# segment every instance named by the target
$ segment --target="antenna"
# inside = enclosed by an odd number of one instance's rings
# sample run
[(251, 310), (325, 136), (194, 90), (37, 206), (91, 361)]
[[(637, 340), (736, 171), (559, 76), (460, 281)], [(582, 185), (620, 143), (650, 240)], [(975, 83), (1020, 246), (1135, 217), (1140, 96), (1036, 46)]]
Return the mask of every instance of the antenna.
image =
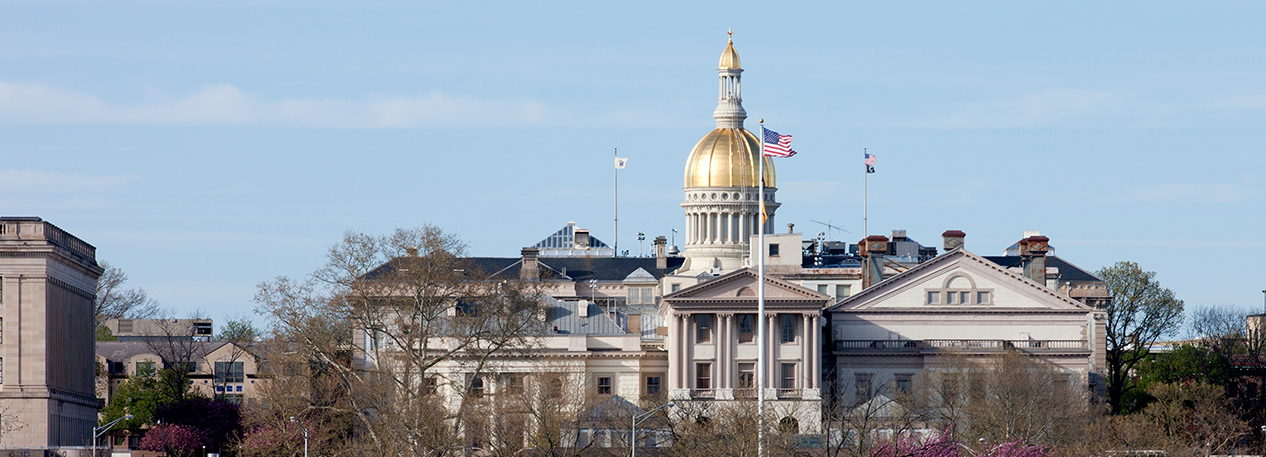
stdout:
[(815, 220), (810, 220), (813, 222), (824, 225), (828, 228), (828, 236), (829, 240), (834, 241), (833, 236), (833, 230), (839, 230), (847, 233), (851, 233), (850, 231), (828, 223)]

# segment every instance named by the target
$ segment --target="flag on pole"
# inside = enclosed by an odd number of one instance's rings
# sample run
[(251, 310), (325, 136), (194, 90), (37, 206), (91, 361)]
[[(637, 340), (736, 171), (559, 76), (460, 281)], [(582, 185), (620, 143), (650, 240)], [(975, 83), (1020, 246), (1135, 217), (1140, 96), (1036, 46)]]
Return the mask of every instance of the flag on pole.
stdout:
[(790, 144), (793, 137), (790, 135), (781, 135), (776, 132), (766, 128), (764, 131), (764, 155), (771, 157), (790, 157), (796, 154), (796, 151), (792, 150)]
[(621, 158), (617, 157), (614, 159), (614, 163), (615, 169), (624, 169), (626, 165), (628, 158)]
[(866, 173), (875, 173), (874, 165), (876, 165), (877, 160), (877, 156), (864, 152), (864, 163), (866, 167)]

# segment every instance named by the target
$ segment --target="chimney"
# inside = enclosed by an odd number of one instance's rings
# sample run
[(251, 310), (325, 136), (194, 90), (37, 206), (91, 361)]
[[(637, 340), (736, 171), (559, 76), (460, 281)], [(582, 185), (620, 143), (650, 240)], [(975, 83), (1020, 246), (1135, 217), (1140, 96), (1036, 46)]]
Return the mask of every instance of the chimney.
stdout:
[(522, 265), (520, 269), (520, 279), (527, 281), (536, 281), (540, 279), (540, 271), (538, 259), (539, 257), (539, 249), (535, 247), (526, 247), (521, 250), (522, 260)]
[(954, 249), (959, 249), (964, 247), (965, 232), (958, 230), (947, 230), (942, 234), (943, 240), (943, 247), (946, 252), (948, 252)]
[(866, 238), (860, 242), (864, 247), (863, 255), (866, 256), (864, 267), (862, 288), (866, 289), (883, 281), (884, 257), (888, 249), (888, 238), (881, 235), (873, 235)]
[(655, 238), (653, 242), (656, 261), (656, 268), (662, 272), (667, 266), (666, 250), (667, 238), (661, 235)]
[(589, 249), (591, 245), (590, 237), (588, 229), (574, 229), (574, 249)]
[(793, 234), (794, 232), (794, 223), (789, 223), (787, 224), (788, 230), (787, 234)]
[(641, 314), (627, 314), (627, 333), (632, 334), (641, 334)]
[(1041, 235), (1032, 235), (1022, 240), (1018, 243), (1022, 259), (1022, 263), (1024, 268), (1024, 276), (1040, 284), (1046, 285), (1046, 255), (1048, 248), (1049, 238)]

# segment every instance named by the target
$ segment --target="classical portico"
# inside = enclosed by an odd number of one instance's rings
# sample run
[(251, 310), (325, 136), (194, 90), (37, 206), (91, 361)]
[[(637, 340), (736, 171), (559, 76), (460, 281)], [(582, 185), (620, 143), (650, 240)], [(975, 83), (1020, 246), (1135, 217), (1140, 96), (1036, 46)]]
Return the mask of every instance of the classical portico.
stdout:
[(766, 278), (766, 313), (760, 317), (766, 321), (764, 366), (759, 366), (757, 299), (758, 275), (755, 269), (745, 268), (663, 297), (668, 316), (669, 388), (673, 401), (754, 400), (760, 387), (758, 370), (763, 370), (765, 397), (769, 403), (782, 402), (796, 413), (798, 422), (807, 426), (816, 422), (821, 389), (821, 310), (830, 301), (830, 297), (778, 279)]

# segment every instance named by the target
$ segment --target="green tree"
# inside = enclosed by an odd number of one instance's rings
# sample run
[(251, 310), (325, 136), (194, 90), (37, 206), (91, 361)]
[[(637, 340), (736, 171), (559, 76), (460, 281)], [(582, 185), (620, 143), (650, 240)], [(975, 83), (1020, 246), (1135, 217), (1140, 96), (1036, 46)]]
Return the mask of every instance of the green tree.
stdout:
[(133, 430), (141, 430), (145, 425), (154, 423), (154, 414), (158, 407), (163, 401), (157, 373), (153, 368), (143, 368), (116, 389), (109, 402), (101, 411), (102, 423), (108, 423), (130, 413), (134, 418), (120, 422), (119, 427)]
[(1181, 323), (1183, 315), (1183, 302), (1175, 297), (1172, 291), (1161, 286), (1155, 278), (1156, 273), (1142, 270), (1136, 262), (1123, 261), (1097, 271), (1096, 275), (1106, 281), (1112, 300), (1107, 309), (1106, 328), (1106, 338), (1108, 383), (1107, 387), (1109, 408), (1116, 413), (1122, 412), (1123, 400), (1126, 394), (1137, 387), (1137, 383), (1130, 375), (1132, 369), (1148, 355), (1149, 349), (1160, 337), (1174, 333)]

